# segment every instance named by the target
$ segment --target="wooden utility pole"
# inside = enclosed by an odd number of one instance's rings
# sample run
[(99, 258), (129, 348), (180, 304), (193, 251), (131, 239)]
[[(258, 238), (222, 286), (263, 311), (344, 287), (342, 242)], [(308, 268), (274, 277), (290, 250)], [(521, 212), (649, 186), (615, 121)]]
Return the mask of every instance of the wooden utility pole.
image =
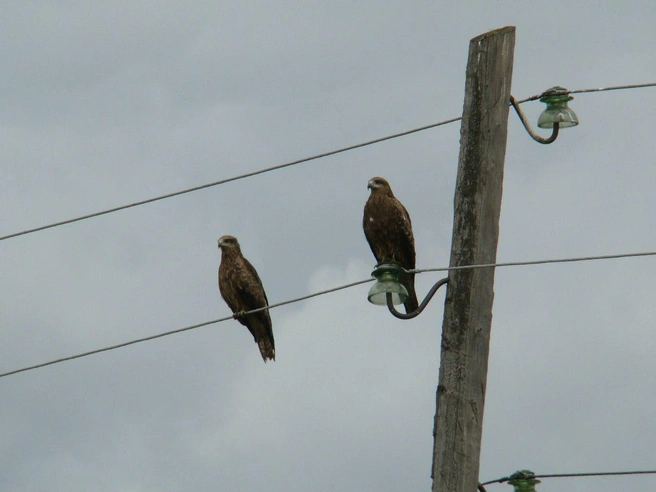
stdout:
[[(480, 35), (470, 41), (461, 132), (461, 142), (454, 205), (454, 220), (450, 266), (495, 263), (498, 238), (504, 164), (515, 36), (515, 27), (509, 26)], [(477, 490), (493, 299), (494, 268), (451, 270), (444, 310), (437, 404), (434, 426), (433, 492), (473, 492)]]

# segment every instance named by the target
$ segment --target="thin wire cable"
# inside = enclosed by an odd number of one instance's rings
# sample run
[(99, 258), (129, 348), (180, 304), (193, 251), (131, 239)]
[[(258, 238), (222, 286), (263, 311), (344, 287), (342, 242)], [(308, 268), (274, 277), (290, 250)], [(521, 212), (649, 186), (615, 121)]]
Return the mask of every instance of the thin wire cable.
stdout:
[[(14, 370), (0, 374), (0, 378), (63, 362), (72, 360), (108, 351), (167, 336), (230, 320), (234, 318), (232, 315), (227, 317), (221, 318), (153, 335), (106, 347), (38, 364)], [(256, 313), (266, 309), (270, 309), (297, 302), (348, 288), (373, 281), (375, 279), (367, 279), (320, 291), (304, 296), (248, 311), (242, 314)]]
[(411, 273), (417, 273), (447, 271), (460, 270), (479, 268), (485, 268), (515, 266), (522, 266), (546, 264), (591, 261), (637, 257), (656, 256), (656, 251), (651, 252), (643, 252), (606, 255), (579, 257), (539, 260), (512, 262), (470, 265), (436, 268), (410, 270)]
[[(601, 92), (630, 89), (634, 89), (652, 87), (656, 87), (656, 81), (651, 83), (635, 84), (630, 85), (612, 86), (599, 88), (581, 89), (574, 90), (568, 91), (570, 90), (563, 91), (563, 94), (591, 93)], [(519, 101), (517, 101), (519, 104), (540, 99), (543, 93), (541, 93)]]
[[(330, 156), (419, 132), (452, 123), (461, 120), (461, 116), (446, 120), (364, 142), (289, 162), (205, 184), (143, 200), (88, 214), (5, 235), (0, 237), (0, 241), (49, 229), (139, 206), (185, 194), (220, 185), (261, 174)], [(615, 86), (603, 88), (584, 89), (565, 91), (569, 94), (599, 92), (615, 90), (644, 88), (656, 86), (656, 82), (650, 83)], [(539, 94), (517, 101), (518, 104), (539, 99), (543, 94)]]
[[(483, 264), (411, 270), (411, 272), (420, 273), (496, 267), (520, 266), (602, 260), (637, 257), (656, 256), (656, 252), (643, 252), (641, 253), (633, 253), (567, 258), (517, 262), (510, 262), (491, 264)], [(135, 344), (202, 327), (230, 320), (233, 316), (226, 317), (201, 323), (130, 341), (46, 362), (7, 372), (0, 374), (0, 378), (11, 375), (95, 354), (116, 349)], [(249, 314), (290, 304), (371, 282), (374, 278), (369, 278), (314, 293), (245, 312), (244, 314)]]
[(143, 205), (212, 187), (296, 165), (371, 145), (423, 131), (458, 121), (462, 117), (458, 117), (431, 124), (356, 144), (277, 165), (193, 187), (116, 207), (45, 225), (13, 233), (0, 237), (0, 241), (80, 221)]
[(536, 475), (536, 478), (570, 478), (579, 477), (602, 476), (612, 476), (633, 475), (637, 475), (656, 474), (656, 470), (638, 470), (636, 471), (605, 472), (576, 473), (560, 474), (546, 474)]
[[(614, 476), (637, 475), (656, 474), (656, 470), (639, 470), (637, 471), (604, 472), (578, 473), (548, 474), (535, 475), (534, 478), (538, 479), (543, 478), (574, 478), (583, 477), (606, 476)], [(496, 483), (503, 483), (513, 479), (509, 476), (489, 481), (479, 484), (483, 486)]]

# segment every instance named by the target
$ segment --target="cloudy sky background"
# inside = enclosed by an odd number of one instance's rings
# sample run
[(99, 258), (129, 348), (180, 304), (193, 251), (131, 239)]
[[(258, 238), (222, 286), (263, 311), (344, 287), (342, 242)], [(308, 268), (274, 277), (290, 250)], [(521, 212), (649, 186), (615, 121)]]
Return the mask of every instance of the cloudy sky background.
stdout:
[[(461, 115), (469, 39), (492, 28), (517, 25), (512, 94), (521, 99), (558, 84), (573, 89), (656, 81), (656, 5), (650, 0), (630, 2), (607, 2), (208, 2), (4, 3), (0, 17), (0, 80), (4, 95), (0, 111), (0, 235), (209, 182)], [(439, 294), (420, 318), (403, 322), (365, 301), (369, 284), (272, 310), (278, 361), (264, 365), (248, 331), (234, 320), (137, 345), (0, 379), (0, 491), (290, 491), (391, 492), (429, 490), (443, 294)], [(360, 227), (368, 178), (384, 175), (412, 216), (420, 269), (448, 265), (460, 130), (457, 123), (400, 139), (83, 222), (3, 241), (0, 245), (1, 372), (229, 315), (216, 287), (217, 237), (233, 233), (259, 272), (272, 303), (369, 277), (374, 262)], [(655, 259), (645, 258), (497, 269), (480, 479), (486, 481), (527, 468), (539, 473), (656, 469), (656, 314)], [(512, 261), (656, 250), (655, 88), (578, 95), (571, 104), (582, 122), (548, 147), (530, 141), (514, 113), (510, 116), (498, 261)], [(538, 491), (604, 492), (656, 488), (656, 477), (545, 479)], [(441, 275), (423, 273), (416, 281), (421, 296)], [(530, 102), (524, 109), (534, 122), (543, 105)], [(509, 485), (491, 485), (488, 490), (511, 490)]]

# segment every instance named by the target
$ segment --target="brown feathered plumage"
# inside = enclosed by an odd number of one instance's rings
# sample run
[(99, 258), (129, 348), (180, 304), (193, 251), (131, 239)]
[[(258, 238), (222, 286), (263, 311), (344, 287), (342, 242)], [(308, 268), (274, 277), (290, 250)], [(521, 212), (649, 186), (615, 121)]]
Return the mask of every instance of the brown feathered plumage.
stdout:
[(275, 360), (275, 345), (272, 328), (272, 324), (268, 309), (247, 315), (241, 313), (269, 305), (268, 300), (258, 273), (248, 260), (242, 255), (239, 243), (235, 237), (226, 235), (221, 237), (217, 242), (222, 254), (218, 275), (219, 288), (221, 295), (239, 322), (248, 328), (257, 343), (264, 361)]
[[(415, 269), (415, 263), (416, 259), (413, 234), (410, 216), (400, 201), (395, 197), (387, 180), (381, 177), (374, 177), (368, 181), (368, 188), (372, 190), (364, 208), (363, 227), (366, 238), (373, 253), (378, 263), (394, 263), (408, 270)], [(415, 274), (401, 274), (400, 281), (408, 290), (409, 296), (404, 305), (407, 314), (419, 308), (414, 286), (414, 280)]]

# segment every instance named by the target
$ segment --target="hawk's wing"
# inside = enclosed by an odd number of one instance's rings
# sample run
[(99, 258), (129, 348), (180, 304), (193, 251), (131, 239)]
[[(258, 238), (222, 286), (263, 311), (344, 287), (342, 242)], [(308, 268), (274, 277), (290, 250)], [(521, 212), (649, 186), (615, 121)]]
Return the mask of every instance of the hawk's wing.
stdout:
[[(401, 202), (393, 196), (372, 193), (364, 206), (363, 227), (366, 238), (373, 253), (378, 263), (388, 262), (396, 264), (407, 270), (415, 269), (416, 259), (414, 240), (410, 216)], [(404, 305), (408, 314), (418, 308), (418, 302), (414, 287), (414, 274), (402, 274), (399, 281), (408, 289), (409, 296)]]
[(385, 262), (395, 263), (406, 269), (415, 269), (415, 255), (414, 240), (410, 217), (404, 206), (394, 197), (371, 194), (365, 205), (363, 221), (363, 229), (370, 247), (378, 263)]
[[(223, 261), (219, 270), (219, 285), (221, 294), (233, 313), (248, 311), (263, 307), (268, 306), (268, 300), (260, 278), (254, 267), (243, 256), (223, 267)], [(272, 328), (272, 324), (268, 309), (238, 317), (238, 321), (249, 329), (259, 347), (264, 360), (271, 359), (275, 360), (275, 345)]]

